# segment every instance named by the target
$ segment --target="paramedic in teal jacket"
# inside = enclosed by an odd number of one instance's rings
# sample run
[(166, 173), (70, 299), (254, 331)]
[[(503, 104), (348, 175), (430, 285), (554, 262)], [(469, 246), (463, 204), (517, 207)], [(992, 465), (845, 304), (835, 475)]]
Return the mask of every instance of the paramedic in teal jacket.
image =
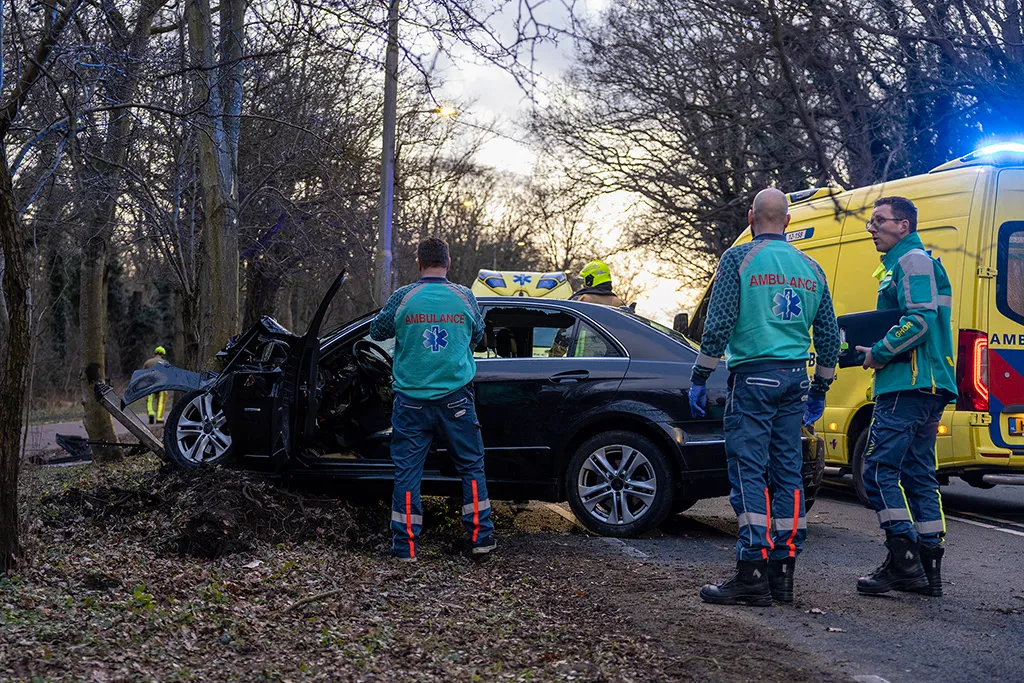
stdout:
[(469, 536), (470, 553), (480, 560), (495, 547), (484, 466), (484, 450), (472, 384), (476, 371), (473, 349), (484, 336), (484, 322), (477, 301), (469, 289), (446, 280), (451, 258), (445, 241), (429, 237), (418, 246), (419, 280), (396, 291), (371, 323), (370, 338), (380, 341), (395, 337), (391, 454), (395, 467), (391, 522), (393, 539), (390, 553), (403, 560), (414, 561), (417, 557), (417, 542), (422, 524), (420, 491), (425, 459), (435, 436), (442, 436), (451, 447), (450, 454), (463, 483), (462, 519)]
[[(877, 250), (883, 254), (876, 309), (900, 309), (902, 317), (873, 347), (858, 347), (865, 355), (864, 368), (875, 370), (874, 387), (875, 403), (868, 441), (863, 457), (863, 477), (866, 493), (886, 534), (887, 558), (874, 573), (857, 581), (860, 594), (879, 594), (894, 590), (912, 591), (935, 597), (942, 596), (941, 565), (945, 524), (937, 478), (935, 445), (939, 422), (946, 405), (957, 398), (951, 322), (952, 289), (942, 262), (928, 254), (917, 232), (917, 209), (909, 199), (895, 196), (877, 199), (867, 227)], [(895, 357), (910, 351), (910, 361), (896, 361)]]
[[(748, 216), (754, 240), (731, 248), (723, 254), (716, 274), (700, 351), (691, 376), (690, 403), (693, 418), (704, 417), (706, 405), (706, 381), (724, 352), (730, 372), (724, 424), (731, 502), (738, 518), (737, 575), (720, 585), (705, 585), (699, 593), (704, 601), (717, 604), (770, 605), (773, 598), (787, 603), (793, 600), (793, 571), (806, 534), (805, 502), (803, 497), (801, 422), (809, 426), (823, 415), (825, 394), (833, 380), (839, 351), (838, 328), (825, 275), (817, 262), (785, 241), (784, 232), (790, 220), (786, 195), (776, 189), (765, 189), (756, 196)], [(817, 360), (813, 381), (807, 374), (812, 326)]]

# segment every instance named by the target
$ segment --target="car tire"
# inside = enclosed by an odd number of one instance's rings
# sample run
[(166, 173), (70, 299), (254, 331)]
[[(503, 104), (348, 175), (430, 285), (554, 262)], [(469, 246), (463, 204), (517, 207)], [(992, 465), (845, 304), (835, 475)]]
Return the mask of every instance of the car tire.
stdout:
[[(206, 465), (223, 464), (229, 461), (232, 455), (231, 438), (227, 431), (224, 411), (216, 397), (203, 390), (187, 392), (175, 403), (166, 419), (163, 438), (167, 459), (176, 470), (194, 470)], [(206, 437), (202, 457), (196, 450), (202, 437)], [(209, 422), (209, 431), (205, 430)]]
[(850, 460), (851, 472), (853, 476), (853, 486), (859, 500), (865, 505), (869, 505), (863, 475), (863, 454), (866, 449), (868, 440), (870, 433), (870, 424), (861, 430), (858, 434), (853, 447)]
[(589, 530), (599, 535), (617, 537), (635, 537), (659, 525), (671, 512), (674, 486), (672, 470), (662, 450), (646, 437), (627, 431), (611, 431), (594, 436), (582, 444), (571, 457), (566, 474), (566, 492), (568, 501), (577, 519)]

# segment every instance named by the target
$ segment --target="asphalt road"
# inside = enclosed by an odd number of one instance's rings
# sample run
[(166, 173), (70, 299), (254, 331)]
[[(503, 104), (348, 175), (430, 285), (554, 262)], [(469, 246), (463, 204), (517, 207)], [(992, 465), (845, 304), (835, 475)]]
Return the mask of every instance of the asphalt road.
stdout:
[(871, 572), (883, 558), (882, 535), (873, 512), (860, 504), (848, 488), (830, 486), (809, 513), (809, 537), (797, 566), (795, 604), (768, 608), (722, 607), (702, 604), (691, 586), (704, 582), (716, 582), (731, 575), (734, 565), (735, 516), (725, 498), (704, 501), (666, 524), (661, 533), (648, 538), (608, 543), (606, 539), (594, 539), (595, 545), (606, 545), (608, 552), (678, 568), (682, 584), (690, 584), (676, 597), (681, 609), (728, 612), (746, 625), (768, 630), (798, 650), (807, 652), (831, 669), (862, 681), (916, 682), (937, 681), (1019, 681), (1024, 679), (1024, 509), (1024, 490), (1004, 486), (982, 492), (959, 482), (944, 488), (948, 533), (944, 563), (945, 597), (936, 600), (902, 593), (876, 597), (859, 596), (855, 588), (857, 577)]
[[(55, 438), (58, 433), (66, 435), (87, 436), (83, 421), (77, 422), (54, 423), (39, 425), (34, 425), (27, 428), (27, 438), (24, 438), (25, 448), (24, 454), (26, 457), (60, 450)], [(113, 421), (115, 433), (119, 436), (127, 435), (127, 431), (118, 421)]]

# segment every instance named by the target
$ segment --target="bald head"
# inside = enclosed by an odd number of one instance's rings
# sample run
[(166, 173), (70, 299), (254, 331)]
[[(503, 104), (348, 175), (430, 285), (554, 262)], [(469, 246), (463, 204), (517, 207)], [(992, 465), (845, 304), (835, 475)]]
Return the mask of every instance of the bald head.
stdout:
[(785, 194), (774, 188), (768, 188), (759, 192), (755, 197), (748, 218), (754, 235), (765, 233), (783, 233), (789, 222), (788, 201)]

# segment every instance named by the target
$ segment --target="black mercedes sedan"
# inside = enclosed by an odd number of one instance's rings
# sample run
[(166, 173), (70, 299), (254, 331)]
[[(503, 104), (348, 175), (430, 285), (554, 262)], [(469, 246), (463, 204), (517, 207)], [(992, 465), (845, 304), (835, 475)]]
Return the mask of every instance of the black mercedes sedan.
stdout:
[[(691, 340), (672, 330), (626, 310), (573, 301), (520, 298), (481, 298), (487, 334), (475, 351), (477, 409), (486, 450), (486, 469), (492, 498), (568, 501), (577, 519), (596, 534), (625, 537), (639, 535), (701, 499), (728, 494), (722, 420), (726, 395), (726, 372), (715, 373), (708, 385), (709, 414), (702, 420), (691, 417), (687, 399), (691, 367), (699, 351)], [(343, 274), (333, 284), (303, 337), (293, 334), (267, 316), (221, 351), (222, 372), (200, 375), (166, 365), (135, 373), (122, 405), (161, 390), (186, 391), (168, 415), (164, 435), (165, 456), (178, 468), (193, 468), (208, 464), (275, 472), (292, 478), (333, 478), (339, 486), (354, 483), (363, 489), (376, 483), (386, 492), (395, 471), (389, 455), (393, 340), (380, 344), (369, 339), (370, 313), (321, 336), (319, 331), (328, 307), (343, 279)], [(458, 495), (460, 483), (441, 441), (427, 457), (423, 493)], [(805, 479), (808, 507), (821, 480), (823, 463), (816, 439), (804, 437)]]

